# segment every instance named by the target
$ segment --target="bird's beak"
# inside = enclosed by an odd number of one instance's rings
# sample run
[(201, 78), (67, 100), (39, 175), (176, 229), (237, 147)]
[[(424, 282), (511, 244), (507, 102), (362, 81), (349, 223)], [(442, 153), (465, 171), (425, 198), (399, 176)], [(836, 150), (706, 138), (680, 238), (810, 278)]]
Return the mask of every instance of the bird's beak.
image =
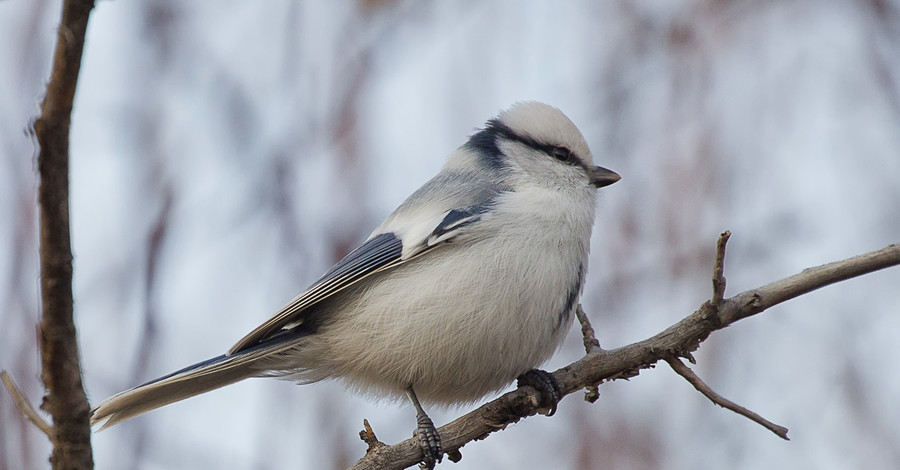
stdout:
[(621, 179), (620, 175), (613, 171), (602, 167), (597, 166), (592, 168), (588, 167), (587, 172), (588, 176), (592, 185), (597, 188), (601, 188), (613, 184)]

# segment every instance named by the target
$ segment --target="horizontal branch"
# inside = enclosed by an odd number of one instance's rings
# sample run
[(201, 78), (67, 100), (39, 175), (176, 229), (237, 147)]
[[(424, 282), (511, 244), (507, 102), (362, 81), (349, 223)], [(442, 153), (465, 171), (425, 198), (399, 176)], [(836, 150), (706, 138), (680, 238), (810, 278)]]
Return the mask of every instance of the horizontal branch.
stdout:
[[(613, 350), (596, 350), (577, 361), (554, 372), (563, 395), (613, 379), (633, 376), (667, 357), (688, 356), (713, 332), (788, 300), (825, 286), (892, 266), (900, 265), (900, 245), (891, 245), (886, 248), (851, 258), (808, 269), (789, 277), (723, 300), (717, 306), (708, 301), (690, 315), (651, 338)], [(445, 451), (456, 451), (470, 441), (481, 439), (523, 418), (538, 413), (541, 401), (540, 395), (530, 387), (523, 387), (507, 393), (444, 426), (439, 429)], [(402, 469), (414, 465), (422, 459), (421, 450), (416, 439), (409, 439), (398, 444), (371, 449), (352, 469)]]

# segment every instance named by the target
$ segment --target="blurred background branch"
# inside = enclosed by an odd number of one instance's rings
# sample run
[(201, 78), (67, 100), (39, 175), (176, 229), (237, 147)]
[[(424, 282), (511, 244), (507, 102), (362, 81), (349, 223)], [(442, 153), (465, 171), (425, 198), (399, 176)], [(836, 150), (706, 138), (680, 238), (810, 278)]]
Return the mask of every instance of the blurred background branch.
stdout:
[(16, 407), (28, 420), (44, 433), (52, 443), (55, 439), (52, 425), (43, 418), (26, 397), (5, 369), (0, 372), (0, 378)]
[(40, 266), (42, 317), (40, 324), (41, 377), (47, 390), (41, 408), (49, 413), (53, 419), (51, 440), (53, 445), (50, 461), (54, 469), (93, 469), (89, 422), (89, 406), (82, 383), (76, 332), (73, 316), (72, 263), (69, 216), (69, 137), (71, 116), (89, 16), (95, 2), (88, 0), (66, 0), (63, 5), (51, 75), (39, 117), (34, 124), (34, 132), (39, 145), (38, 166), (40, 177), (38, 196), (40, 208)]

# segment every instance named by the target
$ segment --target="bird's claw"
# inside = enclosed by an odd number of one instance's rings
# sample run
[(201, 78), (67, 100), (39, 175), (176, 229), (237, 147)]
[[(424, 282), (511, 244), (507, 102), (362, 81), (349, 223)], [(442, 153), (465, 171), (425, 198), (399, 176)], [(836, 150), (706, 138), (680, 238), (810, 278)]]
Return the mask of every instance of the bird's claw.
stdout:
[(533, 387), (541, 393), (541, 405), (550, 409), (546, 416), (553, 416), (557, 410), (557, 406), (562, 397), (562, 393), (559, 384), (553, 375), (546, 371), (538, 369), (532, 369), (519, 376), (517, 380), (518, 387), (529, 385)]
[(432, 470), (438, 462), (442, 461), (443, 451), (440, 436), (431, 419), (425, 414), (419, 414), (417, 417), (417, 429), (415, 435), (417, 437), (424, 456), (423, 461), (419, 463), (419, 468), (422, 469)]

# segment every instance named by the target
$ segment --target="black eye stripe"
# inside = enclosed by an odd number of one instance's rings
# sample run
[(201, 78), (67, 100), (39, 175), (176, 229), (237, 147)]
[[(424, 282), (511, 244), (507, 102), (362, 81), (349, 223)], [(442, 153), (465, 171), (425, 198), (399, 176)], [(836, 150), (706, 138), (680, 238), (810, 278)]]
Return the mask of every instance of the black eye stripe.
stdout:
[[(492, 119), (487, 124), (483, 132), (503, 137), (509, 140), (518, 142), (536, 150), (542, 151), (551, 157), (561, 162), (577, 166), (581, 166), (579, 160), (571, 150), (563, 146), (542, 143), (528, 136), (519, 134), (514, 131), (508, 126), (496, 119)], [(500, 151), (496, 147), (496, 143), (493, 143), (493, 151)]]
[(563, 162), (572, 162), (573, 158), (572, 152), (567, 148), (559, 146), (560, 147), (555, 147), (548, 153), (553, 157)]

